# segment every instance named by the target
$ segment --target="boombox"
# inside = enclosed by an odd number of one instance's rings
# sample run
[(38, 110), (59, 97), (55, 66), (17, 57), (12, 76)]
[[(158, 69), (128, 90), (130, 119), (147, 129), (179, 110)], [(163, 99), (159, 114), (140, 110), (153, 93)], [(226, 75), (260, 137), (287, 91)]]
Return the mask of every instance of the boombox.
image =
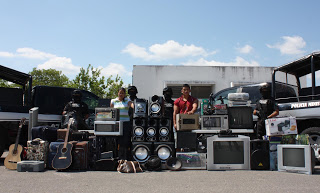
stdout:
[(177, 114), (176, 117), (177, 131), (181, 131), (196, 130), (199, 128), (199, 114)]
[(95, 121), (119, 121), (119, 109), (113, 108), (101, 107), (97, 107), (99, 108), (95, 108)]
[(112, 136), (119, 136), (123, 135), (123, 121), (94, 121), (94, 133), (95, 135)]

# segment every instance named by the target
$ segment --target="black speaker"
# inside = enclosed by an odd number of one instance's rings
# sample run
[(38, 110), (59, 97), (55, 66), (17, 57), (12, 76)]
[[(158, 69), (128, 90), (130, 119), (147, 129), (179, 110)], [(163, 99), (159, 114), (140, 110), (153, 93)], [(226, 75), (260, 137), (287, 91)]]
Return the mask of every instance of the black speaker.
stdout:
[(251, 165), (251, 170), (269, 170), (270, 168), (270, 164), (269, 145), (269, 141), (267, 140), (253, 140), (251, 141), (250, 142), (250, 153), (251, 157), (250, 161)]
[(145, 131), (146, 141), (152, 142), (156, 142), (158, 139), (158, 131), (159, 133), (158, 124), (158, 119), (154, 118), (148, 118), (146, 129)]
[(146, 118), (148, 113), (148, 102), (144, 99), (142, 99), (138, 98), (134, 100), (134, 111), (133, 118), (142, 117), (142, 118)]
[(164, 99), (164, 117), (167, 118), (173, 119), (173, 107), (174, 105), (172, 101), (172, 103), (168, 102), (167, 103)]
[(155, 118), (159, 118), (163, 117), (164, 111), (164, 100), (162, 96), (155, 95), (151, 97), (150, 98), (149, 102), (148, 115), (151, 117)]
[(159, 121), (159, 138), (158, 138), (160, 142), (166, 142), (173, 141), (174, 138), (173, 137), (172, 120), (167, 118), (161, 118)]
[(177, 147), (178, 149), (182, 149), (184, 151), (196, 151), (197, 147), (197, 134), (192, 132), (186, 131), (178, 131), (177, 134)]
[(182, 166), (182, 162), (179, 158), (175, 157), (171, 157), (167, 159), (166, 164), (168, 169), (174, 171), (180, 170)]
[(154, 155), (158, 156), (161, 160), (163, 162), (167, 162), (165, 161), (171, 157), (175, 157), (175, 146), (174, 142), (154, 142), (153, 153)]
[(132, 137), (132, 141), (135, 142), (142, 142), (146, 140), (146, 119), (144, 118), (134, 118), (133, 121)]
[(132, 153), (133, 159), (139, 162), (145, 162), (149, 159), (153, 152), (153, 146), (152, 142), (132, 142)]

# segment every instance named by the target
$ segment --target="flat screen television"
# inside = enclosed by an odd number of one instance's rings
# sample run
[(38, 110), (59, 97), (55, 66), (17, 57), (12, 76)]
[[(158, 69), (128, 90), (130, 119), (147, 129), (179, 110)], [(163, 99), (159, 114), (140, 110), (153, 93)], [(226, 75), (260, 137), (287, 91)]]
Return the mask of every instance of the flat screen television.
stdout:
[(249, 170), (250, 168), (250, 137), (239, 135), (235, 137), (229, 136), (231, 137), (220, 137), (217, 135), (207, 138), (207, 170), (238, 170), (236, 169)]
[(280, 144), (277, 146), (278, 160), (278, 171), (295, 172), (295, 173), (312, 174), (314, 169), (315, 163), (315, 158), (314, 151), (310, 145), (285, 144)]
[(253, 121), (253, 111), (251, 107), (243, 106), (238, 106), (234, 107), (230, 107), (228, 108), (229, 124), (229, 128), (232, 129), (252, 129), (254, 128)]
[(218, 130), (225, 129), (225, 130), (229, 128), (228, 123), (228, 115), (202, 115), (201, 118), (201, 129), (204, 130)]

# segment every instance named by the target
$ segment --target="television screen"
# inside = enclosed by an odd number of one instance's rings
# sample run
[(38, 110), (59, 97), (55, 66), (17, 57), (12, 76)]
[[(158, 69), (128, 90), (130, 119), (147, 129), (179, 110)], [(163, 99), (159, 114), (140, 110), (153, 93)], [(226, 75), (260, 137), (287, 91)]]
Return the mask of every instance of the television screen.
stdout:
[(304, 149), (302, 148), (283, 148), (283, 166), (301, 167), (305, 167), (305, 156)]
[(216, 141), (214, 142), (213, 143), (214, 163), (215, 164), (243, 164), (244, 162), (244, 145), (243, 141)]
[(251, 107), (241, 106), (243, 107), (230, 107), (228, 108), (229, 122), (229, 128), (232, 129), (253, 129), (253, 112)]

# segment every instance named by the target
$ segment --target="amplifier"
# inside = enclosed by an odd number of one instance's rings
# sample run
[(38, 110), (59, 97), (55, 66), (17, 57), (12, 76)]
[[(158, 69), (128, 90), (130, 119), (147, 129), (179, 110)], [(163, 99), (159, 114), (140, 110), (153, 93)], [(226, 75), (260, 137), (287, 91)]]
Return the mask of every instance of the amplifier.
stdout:
[(184, 131), (197, 130), (199, 127), (199, 114), (177, 114), (176, 117), (177, 131)]
[(119, 121), (119, 109), (113, 108), (101, 107), (97, 107), (99, 108), (95, 108), (95, 121)]
[(123, 122), (125, 121), (94, 121), (94, 133), (95, 135), (112, 136), (119, 136), (123, 135)]

